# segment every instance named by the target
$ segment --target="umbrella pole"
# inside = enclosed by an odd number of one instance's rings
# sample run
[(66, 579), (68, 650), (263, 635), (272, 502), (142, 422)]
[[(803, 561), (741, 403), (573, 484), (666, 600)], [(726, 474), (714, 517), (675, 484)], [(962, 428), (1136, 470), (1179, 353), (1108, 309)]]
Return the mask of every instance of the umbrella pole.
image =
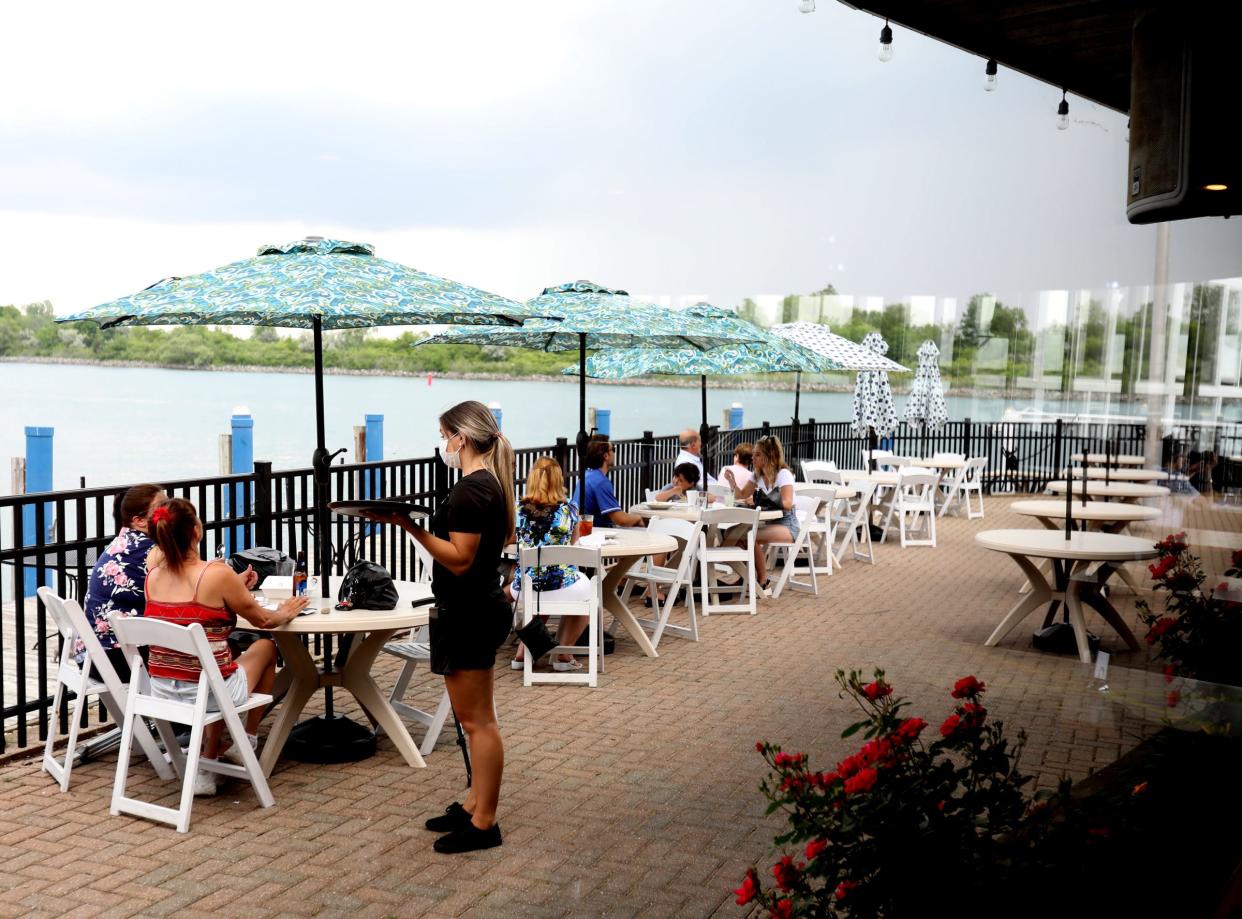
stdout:
[[(325, 706), (323, 715), (309, 718), (292, 729), (283, 752), (294, 759), (322, 763), (352, 762), (374, 755), (376, 748), (375, 733), (356, 722), (334, 713), (332, 685), (325, 687)], [(315, 499), (314, 518), (319, 561), (318, 566), (322, 595), (325, 601), (330, 597), (330, 576), (332, 556), (329, 534), (330, 467), (335, 456), (344, 452), (344, 448), (331, 453), (327, 450), (323, 382), (322, 317), (315, 316), (313, 320), (316, 432), (317, 444), (312, 461), (315, 483)], [(324, 634), (323, 673), (331, 673), (334, 667), (331, 634)], [(348, 639), (342, 639), (340, 651), (342, 663), (349, 650)]]
[(580, 404), (579, 408), (580, 424), (577, 440), (579, 479), (579, 515), (584, 514), (586, 505), (586, 451), (588, 440), (586, 428), (586, 333), (579, 333), (579, 372)]
[(796, 372), (795, 377), (795, 400), (794, 423), (796, 426), (799, 422), (800, 416), (800, 372)]
[(710, 432), (707, 415), (707, 398), (706, 375), (700, 375), (701, 387), (701, 415), (700, 442), (701, 458), (703, 465), (704, 479), (698, 487), (706, 493), (707, 487), (707, 471), (709, 467), (709, 460), (708, 443)]

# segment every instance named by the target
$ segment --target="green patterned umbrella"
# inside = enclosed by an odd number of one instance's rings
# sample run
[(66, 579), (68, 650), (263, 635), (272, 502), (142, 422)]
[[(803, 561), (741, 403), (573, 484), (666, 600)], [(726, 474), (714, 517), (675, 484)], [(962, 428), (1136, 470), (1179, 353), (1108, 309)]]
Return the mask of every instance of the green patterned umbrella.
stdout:
[(548, 319), (532, 319), (518, 328), (481, 327), (456, 329), (421, 340), (417, 345), (462, 344), (509, 346), (552, 352), (579, 351), (580, 430), (578, 435), (580, 494), (585, 495), (586, 400), (587, 350), (650, 348), (705, 350), (764, 338), (764, 333), (755, 326), (739, 321), (730, 313), (713, 314), (668, 310), (631, 298), (626, 291), (606, 288), (593, 282), (580, 280), (548, 288), (525, 304), (532, 313)]
[[(647, 375), (700, 376), (702, 414), (700, 431), (704, 446), (708, 444), (707, 401), (707, 376), (798, 372), (821, 373), (837, 369), (833, 362), (801, 346), (770, 335), (755, 327), (755, 334), (763, 336), (761, 340), (715, 348), (705, 351), (686, 349), (635, 348), (598, 352), (586, 361), (586, 375), (593, 378), (614, 380)], [(562, 374), (571, 375), (579, 372), (578, 367), (570, 366), (562, 370)]]
[(328, 469), (334, 457), (345, 449), (327, 453), (324, 422), (322, 336), (324, 330), (424, 324), (519, 324), (536, 313), (512, 300), (375, 257), (369, 244), (310, 237), (287, 244), (260, 247), (257, 256), (190, 277), (165, 279), (140, 292), (57, 320), (61, 322), (91, 320), (106, 328), (118, 326), (192, 324), (272, 326), (313, 329), (314, 335), (317, 448), (312, 461), (316, 471), (316, 522), (324, 593), (326, 597), (332, 556), (328, 535)]

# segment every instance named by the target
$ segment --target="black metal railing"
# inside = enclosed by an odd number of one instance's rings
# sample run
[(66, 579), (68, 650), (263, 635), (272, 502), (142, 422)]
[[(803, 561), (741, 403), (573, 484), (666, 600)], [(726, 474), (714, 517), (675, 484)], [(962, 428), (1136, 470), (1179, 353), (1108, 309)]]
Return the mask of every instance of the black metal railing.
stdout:
[[(10, 741), (25, 748), (34, 726), (40, 739), (46, 738), (60, 639), (41, 602), (26, 599), (26, 579), (53, 587), (62, 596), (81, 597), (97, 555), (114, 535), (112, 506), (128, 485), (0, 497), (0, 688), (0, 753)], [(988, 458), (983, 485), (986, 492), (1037, 492), (1060, 474), (1074, 453), (1091, 452), (1145, 453), (1145, 425), (1048, 422), (973, 422), (967, 418), (927, 433), (900, 424), (892, 437), (874, 443), (904, 455), (924, 455), (944, 451)], [(318, 559), (313, 511), (314, 482), (311, 468), (273, 471), (270, 463), (257, 462), (253, 473), (166, 482), (167, 493), (193, 501), (203, 524), (202, 555), (261, 544)], [(735, 445), (770, 434), (782, 439), (790, 466), (798, 473), (801, 460), (831, 460), (841, 468), (865, 468), (868, 444), (847, 422), (809, 421), (712, 432), (706, 446), (707, 467), (714, 471), (729, 463)], [(331, 499), (392, 498), (421, 504), (434, 511), (444, 499), (457, 474), (435, 457), (332, 466), (330, 474)], [(340, 575), (355, 557), (365, 557), (386, 567), (397, 579), (413, 579), (418, 562), (408, 539), (394, 527), (334, 516), (329, 534), (334, 550), (333, 575)], [(679, 447), (677, 436), (648, 433), (639, 438), (615, 440), (615, 464), (610, 473), (620, 502), (625, 507), (642, 499), (646, 490), (668, 483)], [(1180, 456), (1211, 442), (1223, 456), (1242, 454), (1242, 425), (1203, 427), (1179, 424), (1161, 441), (1160, 465), (1176, 465)], [(519, 493), (531, 467), (540, 456), (553, 456), (571, 484), (577, 475), (578, 453), (568, 438), (558, 438), (553, 445), (516, 450), (515, 485)]]

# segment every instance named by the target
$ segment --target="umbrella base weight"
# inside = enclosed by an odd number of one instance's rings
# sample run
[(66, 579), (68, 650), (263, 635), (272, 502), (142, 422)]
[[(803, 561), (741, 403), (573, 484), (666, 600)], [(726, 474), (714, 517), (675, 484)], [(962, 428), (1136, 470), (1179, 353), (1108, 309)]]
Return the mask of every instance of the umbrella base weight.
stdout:
[(327, 764), (359, 761), (373, 756), (377, 750), (375, 733), (352, 719), (338, 715), (330, 718), (320, 715), (302, 722), (291, 730), (282, 755), (304, 762)]
[[(1034, 632), (1032, 636), (1032, 645), (1039, 650), (1057, 653), (1077, 655), (1078, 650), (1073, 628), (1069, 623), (1059, 622)], [(1099, 650), (1100, 638), (1089, 632), (1087, 637), (1090, 650), (1093, 655)]]

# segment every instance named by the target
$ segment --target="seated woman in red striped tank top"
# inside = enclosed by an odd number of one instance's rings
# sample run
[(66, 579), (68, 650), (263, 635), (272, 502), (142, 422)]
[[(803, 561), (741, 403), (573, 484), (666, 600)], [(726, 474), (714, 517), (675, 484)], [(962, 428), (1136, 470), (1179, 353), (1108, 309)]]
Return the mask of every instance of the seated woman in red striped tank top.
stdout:
[[(234, 705), (245, 702), (251, 691), (269, 693), (275, 676), (276, 649), (272, 639), (257, 640), (234, 661), (227, 642), (239, 616), (258, 629), (270, 629), (294, 619), (307, 604), (306, 597), (289, 598), (273, 612), (259, 605), (237, 573), (218, 560), (204, 562), (197, 551), (204, 532), (192, 503), (178, 497), (158, 509), (150, 515), (150, 530), (164, 557), (146, 575), (146, 616), (184, 625), (199, 624), (203, 628)], [(153, 695), (178, 701), (194, 702), (202, 669), (196, 657), (153, 645), (148, 663)], [(222, 721), (205, 728), (202, 756), (213, 760), (221, 753)], [(195, 779), (195, 795), (210, 795), (216, 793), (216, 774), (200, 770)], [(259, 708), (246, 714), (245, 726), (252, 747), (256, 745), (256, 732), (263, 713)], [(219, 711), (215, 698), (208, 701), (208, 711)]]

